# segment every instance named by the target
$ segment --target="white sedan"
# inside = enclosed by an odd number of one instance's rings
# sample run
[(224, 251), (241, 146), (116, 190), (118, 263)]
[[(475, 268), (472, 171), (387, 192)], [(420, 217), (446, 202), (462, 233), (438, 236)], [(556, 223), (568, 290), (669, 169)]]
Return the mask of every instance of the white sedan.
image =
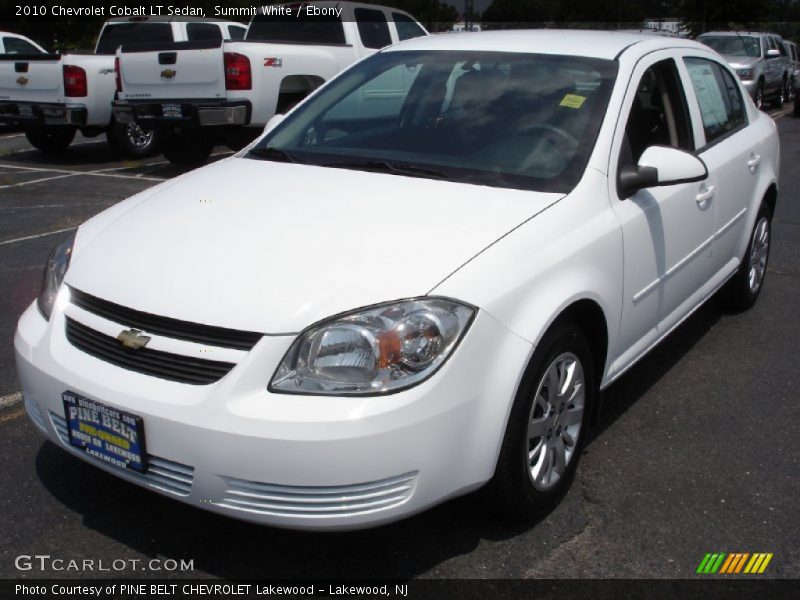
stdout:
[(774, 121), (756, 109), (722, 58), (703, 45), (682, 39), (601, 32), (549, 30), (416, 38), (381, 51), (329, 82), (240, 154), (147, 190), (88, 220), (51, 254), (40, 296), (21, 317), (15, 339), (19, 375), (30, 420), (50, 439), (74, 455), (131, 482), (206, 509), (259, 523), (296, 528), (345, 529), (391, 522), (486, 484), (504, 513), (524, 520), (551, 508), (570, 486), (600, 393), (718, 290), (740, 310), (755, 304), (764, 282), (778, 182), (779, 145)]

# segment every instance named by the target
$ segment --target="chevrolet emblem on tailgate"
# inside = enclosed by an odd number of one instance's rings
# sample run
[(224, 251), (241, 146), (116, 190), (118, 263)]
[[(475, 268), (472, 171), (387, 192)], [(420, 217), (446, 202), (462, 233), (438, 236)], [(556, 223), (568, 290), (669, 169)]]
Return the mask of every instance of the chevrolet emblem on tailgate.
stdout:
[(17, 78), (16, 82), (20, 85), (26, 85), (29, 81), (29, 79), (25, 76), (21, 76)]
[(135, 349), (140, 349), (147, 345), (152, 338), (148, 336), (142, 335), (140, 330), (130, 329), (121, 332), (116, 339), (122, 343), (126, 348)]
[(167, 79), (171, 79), (175, 77), (177, 73), (175, 70), (170, 69), (166, 69), (162, 71), (161, 72), (161, 77)]

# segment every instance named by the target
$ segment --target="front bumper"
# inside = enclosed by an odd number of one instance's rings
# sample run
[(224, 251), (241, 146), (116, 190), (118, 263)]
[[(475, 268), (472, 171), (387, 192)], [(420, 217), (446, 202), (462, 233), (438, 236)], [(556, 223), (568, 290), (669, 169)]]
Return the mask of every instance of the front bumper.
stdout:
[[(354, 398), (284, 395), (267, 392), (267, 381), (293, 340), (292, 336), (265, 336), (226, 377), (211, 385), (193, 386), (159, 379), (116, 367), (86, 354), (70, 344), (64, 335), (65, 312), (55, 310), (48, 324), (33, 304), (21, 317), (15, 339), (18, 373), (30, 419), (54, 442), (76, 456), (126, 480), (205, 509), (252, 522), (299, 529), (345, 529), (372, 526), (399, 519), (480, 486), (492, 476), (518, 379), (533, 348), (483, 311), (479, 312), (461, 344), (438, 372), (424, 383), (402, 392), (378, 397)], [(68, 443), (61, 395), (65, 389), (142, 417), (150, 466), (144, 475), (101, 462)]]
[[(115, 119), (121, 123), (135, 123), (146, 128), (191, 128), (232, 125), (245, 126), (249, 124), (251, 115), (251, 105), (248, 101), (231, 102), (212, 100), (180, 100), (146, 101), (114, 101), (112, 106)], [(165, 110), (165, 107), (180, 107), (180, 116), (164, 116), (177, 113), (173, 110)]]
[(70, 125), (80, 127), (85, 125), (87, 121), (87, 111), (86, 107), (54, 103), (18, 102), (0, 102), (0, 123), (6, 123), (20, 126), (37, 127), (57, 125)]

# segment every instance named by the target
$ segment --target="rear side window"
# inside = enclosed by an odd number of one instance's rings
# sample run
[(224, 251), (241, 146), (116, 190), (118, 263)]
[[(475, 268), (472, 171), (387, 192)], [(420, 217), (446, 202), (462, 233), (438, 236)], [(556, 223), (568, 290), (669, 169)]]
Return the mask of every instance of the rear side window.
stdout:
[(305, 13), (301, 11), (300, 16), (284, 14), (259, 14), (254, 17), (248, 29), (245, 39), (267, 42), (314, 45), (346, 45), (346, 39), (341, 19), (334, 17), (304, 17)]
[(359, 34), (364, 47), (374, 49), (379, 49), (389, 45), (392, 43), (387, 21), (383, 12), (378, 10), (356, 8), (354, 12), (358, 27)]
[(104, 28), (98, 41), (96, 54), (114, 54), (119, 47), (124, 44), (129, 44), (159, 42), (173, 42), (172, 24), (166, 23), (121, 22), (109, 24)]
[(398, 35), (398, 39), (401, 41), (417, 37), (426, 36), (425, 31), (412, 19), (409, 16), (402, 13), (391, 13), (395, 23)]
[(699, 58), (686, 58), (685, 61), (700, 108), (707, 145), (747, 124), (743, 100), (738, 85), (729, 71), (713, 61)]
[(246, 27), (235, 26), (231, 25), (228, 28), (230, 39), (236, 41), (244, 39), (247, 29)]
[(42, 52), (33, 45), (26, 41), (18, 38), (6, 37), (3, 38), (4, 52), (10, 54), (37, 54)]
[(187, 24), (187, 37), (189, 41), (204, 40), (222, 40), (223, 36), (220, 27), (216, 25), (208, 23), (196, 23), (192, 22)]

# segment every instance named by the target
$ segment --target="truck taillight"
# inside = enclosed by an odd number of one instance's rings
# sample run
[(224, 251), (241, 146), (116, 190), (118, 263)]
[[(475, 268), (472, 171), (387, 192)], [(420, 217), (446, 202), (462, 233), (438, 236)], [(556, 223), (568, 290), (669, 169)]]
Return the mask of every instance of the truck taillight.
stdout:
[(225, 84), (226, 90), (250, 90), (252, 87), (252, 79), (250, 62), (248, 58), (242, 54), (230, 52), (224, 52)]
[(115, 57), (114, 66), (115, 75), (116, 91), (118, 92), (122, 92), (122, 87), (120, 67), (119, 57)]
[(68, 97), (85, 97), (88, 93), (86, 72), (83, 68), (72, 65), (63, 65), (64, 94)]

